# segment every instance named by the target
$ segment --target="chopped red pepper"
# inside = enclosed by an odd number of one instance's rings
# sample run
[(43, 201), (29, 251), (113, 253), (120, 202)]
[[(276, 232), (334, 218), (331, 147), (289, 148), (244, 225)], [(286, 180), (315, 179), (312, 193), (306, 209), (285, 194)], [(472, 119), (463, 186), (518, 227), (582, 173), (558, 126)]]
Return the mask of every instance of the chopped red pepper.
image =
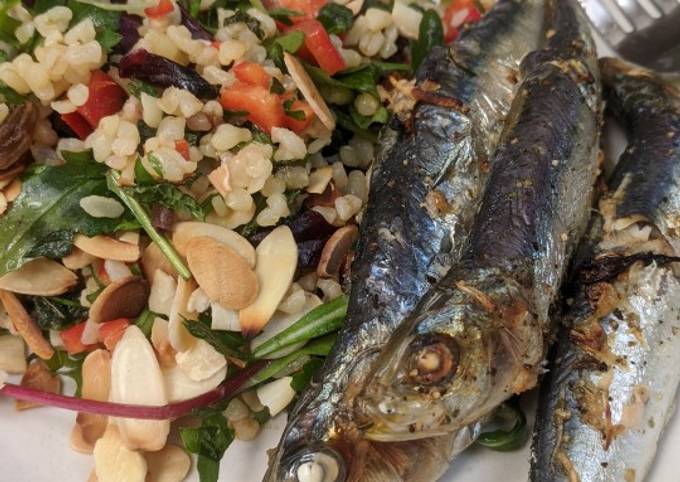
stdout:
[(474, 0), (453, 0), (446, 9), (443, 16), (443, 23), (445, 30), (445, 39), (448, 43), (454, 40), (459, 36), (459, 28), (463, 25), (476, 22), (481, 18), (481, 14)]
[(99, 329), (99, 339), (109, 351), (113, 351), (113, 350), (118, 342), (122, 337), (126, 329), (130, 325), (130, 320), (125, 318), (121, 318), (101, 323)]
[(305, 35), (305, 41), (304, 45), (312, 55), (319, 66), (330, 75), (332, 75), (345, 68), (345, 63), (343, 57), (333, 44), (328, 33), (319, 21), (312, 19), (308, 19), (296, 23), (292, 29), (302, 31)]
[(286, 114), (284, 117), (284, 127), (285, 127), (299, 134), (306, 130), (312, 122), (315, 115), (312, 109), (306, 102), (296, 99), (288, 110), (294, 112), (299, 111), (303, 112), (305, 116), (303, 120), (299, 120)]
[(259, 85), (249, 85), (241, 82), (237, 82), (231, 86), (222, 90), (220, 98), (221, 105), (226, 109), (232, 111), (243, 111), (247, 112), (247, 119), (249, 120), (265, 131), (270, 132), (273, 127), (278, 127), (283, 125), (284, 115), (281, 99), (275, 94), (270, 93), (269, 90)]
[(244, 61), (239, 63), (233, 67), (234, 74), (238, 80), (247, 84), (254, 85), (259, 85), (269, 90), (271, 83), (271, 76), (266, 72), (262, 66), (256, 63)]
[(125, 91), (108, 75), (100, 70), (97, 70), (92, 73), (88, 87), (89, 91), (89, 95), (85, 104), (77, 108), (77, 112), (94, 128), (96, 129), (101, 118), (114, 114), (120, 111), (127, 98)]
[(81, 140), (85, 140), (90, 133), (92, 133), (93, 129), (83, 116), (76, 111), (64, 114), (61, 114), (61, 119)]
[(185, 139), (175, 140), (175, 150), (176, 150), (187, 160), (189, 160), (190, 156), (189, 148), (189, 144)]
[(95, 344), (91, 345), (84, 345), (81, 340), (84, 329), (85, 329), (86, 321), (84, 321), (60, 332), (59, 334), (66, 350), (71, 355), (73, 355), (87, 351), (93, 350), (96, 346)]
[(171, 0), (160, 0), (156, 6), (145, 8), (144, 11), (147, 17), (154, 18), (159, 18), (164, 16), (170, 13), (174, 10), (174, 6)]

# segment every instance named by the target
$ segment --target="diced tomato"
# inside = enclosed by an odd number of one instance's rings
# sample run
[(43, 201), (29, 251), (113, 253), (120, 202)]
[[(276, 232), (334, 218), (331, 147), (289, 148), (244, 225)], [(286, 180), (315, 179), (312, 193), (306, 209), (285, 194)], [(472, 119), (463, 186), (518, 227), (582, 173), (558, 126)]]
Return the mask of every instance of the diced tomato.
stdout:
[(309, 127), (313, 120), (315, 115), (309, 104), (300, 100), (295, 100), (292, 104), (289, 110), (294, 112), (297, 111), (302, 111), (305, 115), (304, 120), (298, 120), (287, 115), (284, 116), (284, 127), (285, 127), (299, 134)]
[(477, 22), (481, 18), (481, 14), (475, 3), (475, 0), (453, 0), (446, 9), (443, 16), (443, 22), (445, 30), (445, 39), (448, 43), (454, 40), (459, 36), (459, 28), (465, 24)]
[(238, 80), (247, 84), (254, 85), (259, 85), (269, 90), (271, 83), (271, 77), (260, 64), (245, 61), (239, 63), (233, 67), (234, 74)]
[(90, 125), (85, 119), (82, 115), (75, 111), (73, 112), (61, 115), (62, 120), (81, 140), (85, 140), (90, 133), (92, 133), (93, 129)]
[(247, 118), (249, 120), (265, 131), (270, 132), (273, 127), (279, 127), (283, 125), (284, 115), (283, 107), (280, 99), (278, 95), (270, 93), (268, 89), (258, 85), (249, 85), (241, 82), (237, 82), (230, 87), (224, 88), (221, 93), (220, 100), (221, 105), (226, 109), (232, 111), (244, 111), (248, 113)]
[(148, 17), (153, 18), (159, 18), (164, 16), (170, 13), (174, 10), (174, 6), (171, 0), (160, 0), (156, 6), (145, 8), (144, 12)]
[(94, 345), (86, 345), (82, 343), (81, 338), (87, 322), (82, 322), (60, 332), (59, 334), (66, 350), (71, 355), (81, 353), (85, 351), (89, 351), (97, 347)]
[(182, 140), (176, 140), (175, 143), (175, 150), (176, 150), (187, 160), (189, 160), (190, 156), (189, 149), (189, 143), (184, 139), (180, 139)]
[(104, 260), (98, 258), (93, 261), (92, 265), (95, 271), (96, 277), (101, 284), (107, 285), (111, 283), (111, 280), (105, 268), (105, 264)]
[(294, 29), (301, 31), (305, 34), (305, 41), (304, 45), (312, 55), (319, 66), (330, 75), (332, 75), (345, 68), (345, 63), (341, 54), (331, 42), (329, 35), (323, 26), (319, 21), (312, 19), (307, 19), (295, 24)]
[(88, 87), (89, 91), (89, 95), (85, 104), (77, 108), (77, 112), (89, 123), (92, 128), (96, 128), (101, 118), (119, 112), (126, 100), (127, 96), (124, 90), (109, 76), (100, 70), (97, 70), (92, 73)]
[(121, 318), (101, 323), (99, 329), (99, 339), (109, 351), (113, 351), (116, 345), (123, 335), (126, 329), (130, 325), (130, 320), (126, 318)]

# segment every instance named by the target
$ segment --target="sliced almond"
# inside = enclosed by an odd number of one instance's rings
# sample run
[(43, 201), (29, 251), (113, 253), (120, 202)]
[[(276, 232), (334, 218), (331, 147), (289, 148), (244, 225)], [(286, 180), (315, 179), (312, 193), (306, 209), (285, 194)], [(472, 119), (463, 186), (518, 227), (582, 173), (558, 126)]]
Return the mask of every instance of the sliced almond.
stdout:
[(97, 297), (90, 308), (89, 313), (90, 320), (95, 323), (99, 323), (122, 318), (135, 318), (143, 311), (146, 306), (149, 295), (149, 290), (148, 283), (143, 278), (135, 276), (131, 276), (110, 283)]
[[(88, 354), (82, 365), (82, 385), (81, 394), (82, 398), (100, 401), (108, 401), (111, 383), (111, 355), (107, 350), (99, 349)], [(74, 427), (71, 434), (71, 446), (74, 450), (84, 453), (91, 453), (97, 440), (103, 436), (108, 424), (108, 416), (86, 413), (78, 413)]]
[(175, 278), (177, 277), (177, 272), (160, 249), (157, 244), (152, 242), (144, 250), (140, 262), (145, 277), (150, 283), (154, 283), (155, 274), (158, 269)]
[(256, 272), (260, 287), (258, 296), (252, 304), (240, 311), (239, 319), (243, 335), (250, 336), (257, 334), (269, 321), (291, 285), (297, 265), (298, 249), (289, 226), (279, 226), (266, 236), (258, 246), (256, 250), (257, 257)]
[(315, 194), (320, 194), (325, 191), (333, 176), (333, 168), (330, 166), (326, 166), (317, 169), (309, 175), (309, 184), (306, 189), (308, 193)]
[(317, 268), (317, 275), (321, 278), (333, 278), (337, 277), (347, 255), (352, 246), (359, 236), (359, 232), (356, 225), (347, 225), (335, 231), (325, 244)]
[(226, 379), (227, 367), (225, 364), (224, 366), (208, 378), (198, 381), (193, 380), (178, 366), (171, 367), (163, 370), (166, 389), (169, 402), (174, 402), (189, 399), (203, 394), (215, 388)]
[(197, 320), (197, 314), (188, 310), (188, 301), (192, 293), (196, 287), (196, 283), (192, 280), (187, 280), (179, 276), (177, 283), (177, 289), (172, 304), (169, 317), (168, 333), (170, 342), (173, 348), (177, 351), (184, 351), (189, 349), (196, 342), (196, 338), (193, 337), (184, 326), (184, 320)]
[[(131, 325), (126, 330), (113, 352), (111, 366), (111, 384), (110, 401), (120, 403), (160, 406), (167, 404), (167, 399), (163, 377), (152, 346), (137, 326)], [(145, 420), (126, 418), (117, 418), (116, 422), (125, 447), (132, 450), (139, 449), (151, 451), (159, 450), (165, 445), (170, 427), (170, 420)], [(99, 469), (96, 474), (101, 478)]]
[(83, 268), (91, 264), (95, 259), (95, 257), (83, 251), (78, 248), (74, 247), (69, 255), (62, 258), (62, 262), (67, 269), (74, 270), (78, 270)]
[(234, 231), (225, 227), (210, 223), (191, 221), (178, 223), (175, 227), (172, 238), (173, 245), (182, 256), (187, 256), (187, 246), (192, 239), (199, 237), (210, 237), (217, 241), (230, 247), (246, 260), (251, 268), (255, 266), (255, 249), (248, 240)]
[[(42, 360), (34, 360), (29, 364), (27, 369), (23, 375), (21, 381), (21, 385), (27, 387), (32, 388), (49, 393), (60, 393), (61, 383), (59, 376), (49, 370)], [(39, 403), (17, 400), (16, 405), (16, 410), (23, 410), (41, 406)]]
[(186, 373), (189, 378), (198, 382), (208, 379), (227, 365), (226, 358), (211, 345), (204, 340), (198, 339), (190, 349), (176, 354), (177, 366)]
[(168, 321), (165, 320), (159, 317), (155, 317), (151, 333), (151, 342), (156, 352), (159, 363), (164, 370), (176, 366), (175, 356), (177, 352), (172, 346), (170, 342), (169, 335)]
[(76, 284), (78, 280), (77, 276), (58, 262), (45, 258), (37, 258), (26, 263), (18, 270), (7, 273), (0, 278), (0, 289), (7, 290), (15, 293), (39, 296), (54, 296), (62, 294), (66, 292)]
[(284, 52), (284, 63), (297, 88), (300, 90), (310, 107), (324, 125), (332, 132), (335, 128), (335, 119), (316, 86), (299, 60), (287, 52)]
[(24, 340), (30, 349), (38, 356), (43, 359), (50, 359), (54, 354), (54, 349), (45, 338), (40, 329), (31, 318), (17, 297), (12, 292), (0, 290), (0, 300), (9, 316), (16, 331)]
[(127, 262), (134, 262), (138, 260), (140, 256), (140, 249), (138, 245), (120, 241), (110, 237), (101, 235), (92, 237), (88, 237), (78, 233), (74, 238), (74, 245), (83, 251), (98, 258)]
[(109, 424), (103, 437), (96, 442), (93, 452), (94, 456), (96, 477), (99, 482), (144, 482), (147, 472), (147, 464), (143, 455), (126, 447), (123, 436), (115, 424)]
[(0, 336), (0, 371), (16, 374), (25, 373), (27, 366), (25, 345), (23, 340), (20, 336), (8, 335)]
[(288, 406), (295, 396), (296, 392), (291, 386), (292, 377), (287, 376), (260, 386), (256, 389), (257, 396), (261, 403), (268, 408), (272, 417), (274, 417)]
[(230, 247), (217, 241), (210, 237), (198, 237), (190, 240), (187, 246), (187, 263), (194, 277), (199, 285), (211, 300), (216, 302), (226, 308), (239, 309), (246, 307), (255, 300), (258, 292), (258, 279), (246, 260)]
[(161, 269), (157, 269), (153, 278), (149, 297), (148, 301), (149, 309), (155, 313), (162, 314), (169, 316), (172, 304), (177, 288), (177, 280)]
[(191, 467), (191, 458), (184, 450), (174, 445), (169, 444), (161, 450), (157, 452), (148, 452), (145, 454), (148, 470), (146, 482), (180, 482), (185, 479)]

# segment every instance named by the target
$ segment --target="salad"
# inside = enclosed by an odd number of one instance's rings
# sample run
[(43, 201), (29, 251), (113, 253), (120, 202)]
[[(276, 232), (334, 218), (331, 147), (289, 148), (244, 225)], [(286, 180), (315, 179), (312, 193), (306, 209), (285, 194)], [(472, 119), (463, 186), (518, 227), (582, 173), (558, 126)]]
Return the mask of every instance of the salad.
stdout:
[[(268, 419), (283, 411), (306, 386), (331, 348), (346, 311), (349, 274), (380, 128), (412, 102), (412, 74), (432, 46), (454, 41), (461, 26), (479, 19), (489, 2), (454, 0), (446, 5), (419, 1), (345, 0), (131, 0), (126, 3), (83, 0), (5, 0), (0, 3), (0, 240), (0, 394), (16, 399), (17, 410), (50, 405), (77, 411), (69, 443), (75, 451), (94, 454), (92, 481), (183, 480), (190, 469), (192, 452), (201, 481), (217, 480), (220, 459), (234, 438), (252, 440)], [(178, 430), (183, 446), (168, 444), (170, 430)]]

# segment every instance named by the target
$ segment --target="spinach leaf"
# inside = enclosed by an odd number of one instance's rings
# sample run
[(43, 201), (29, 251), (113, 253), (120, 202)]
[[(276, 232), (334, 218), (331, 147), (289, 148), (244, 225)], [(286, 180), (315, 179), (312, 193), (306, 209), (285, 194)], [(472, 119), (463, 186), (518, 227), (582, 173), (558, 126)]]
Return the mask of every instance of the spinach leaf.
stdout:
[(291, 98), (283, 102), (283, 106), (285, 115), (299, 121), (304, 121), (306, 117), (305, 112), (301, 110), (292, 110), (292, 106), (296, 100), (295, 98)]
[(199, 474), (200, 482), (217, 482), (219, 473), (219, 464), (226, 450), (234, 439), (234, 432), (228, 427), (227, 420), (221, 412), (216, 411), (204, 417), (200, 426), (196, 428), (185, 427), (180, 429), (180, 435), (186, 450), (198, 455), (197, 467)]
[(352, 105), (350, 108), (350, 114), (353, 121), (360, 129), (366, 129), (370, 127), (373, 123), (385, 124), (389, 118), (389, 114), (387, 110), (384, 106), (380, 106), (376, 112), (371, 116), (364, 116), (358, 113), (359, 112)]
[(322, 23), (329, 34), (339, 34), (349, 30), (352, 25), (354, 16), (352, 11), (348, 8), (342, 5), (335, 3), (328, 3), (322, 7), (317, 17), (317, 20)]
[(293, 375), (291, 383), (291, 387), (298, 393), (300, 393), (306, 389), (315, 373), (320, 369), (323, 364), (323, 359), (319, 358), (312, 358), (306, 363), (299, 372)]
[(26, 97), (21, 95), (16, 92), (11, 88), (4, 83), (0, 82), (0, 98), (7, 104), (11, 106), (16, 105), (22, 104), (26, 101)]
[(295, 11), (290, 9), (282, 8), (275, 8), (266, 12), (268, 15), (276, 20), (277, 20), (285, 25), (289, 26), (293, 25), (293, 21), (289, 17), (296, 17), (304, 15), (302, 12)]
[(0, 40), (1, 40), (11, 45), (16, 45), (18, 42), (14, 34), (16, 29), (22, 25), (20, 21), (9, 16), (8, 13), (12, 8), (19, 4), (19, 0), (6, 0), (0, 3)]
[(259, 21), (244, 11), (242, 10), (238, 10), (231, 16), (226, 18), (224, 22), (224, 26), (230, 25), (238, 23), (244, 23), (248, 28), (253, 33), (262, 41), (265, 37), (264, 33), (261, 28)]
[(433, 47), (437, 45), (443, 45), (444, 41), (444, 34), (441, 19), (438, 13), (433, 10), (428, 10), (423, 15), (419, 28), (419, 36), (417, 40), (413, 42), (411, 47), (412, 65), (414, 72), (422, 62)]
[(76, 384), (76, 390), (74, 395), (78, 398), (81, 394), (82, 384), (82, 365), (87, 354), (85, 353), (74, 355), (70, 355), (64, 350), (55, 350), (55, 353), (52, 358), (44, 361), (48, 369), (54, 373), (58, 373), (73, 379)]
[(244, 359), (248, 359), (247, 355), (238, 349), (243, 346), (243, 340), (236, 334), (226, 331), (220, 331), (212, 330), (209, 325), (209, 321), (204, 319), (199, 321), (185, 320), (184, 325), (191, 335), (197, 338), (203, 339), (219, 352), (226, 356)]
[(338, 109), (335, 109), (334, 111), (338, 125), (343, 128), (355, 134), (371, 141), (375, 143), (378, 141), (378, 137), (376, 133), (368, 129), (362, 128), (358, 126), (350, 114)]
[(169, 183), (156, 183), (154, 184), (142, 184), (134, 187), (124, 188), (125, 191), (136, 198), (139, 202), (148, 207), (154, 204), (158, 204), (172, 210), (188, 214), (197, 219), (201, 220), (205, 219), (205, 213), (200, 203), (191, 196), (181, 191), (176, 185)]
[(297, 52), (304, 42), (304, 33), (299, 31), (291, 31), (291, 32), (269, 40), (265, 43), (268, 57), (274, 61), (277, 66), (284, 69), (283, 54), (284, 51), (291, 53)]
[(132, 79), (128, 84), (126, 89), (129, 95), (137, 97), (141, 97), (141, 93), (145, 93), (153, 97), (160, 97), (159, 89), (152, 85), (140, 80), (136, 79)]
[(306, 65), (304, 66), (317, 86), (337, 87), (348, 88), (356, 91), (370, 93), (376, 96), (378, 95), (377, 86), (383, 76), (390, 72), (397, 71), (406, 71), (410, 70), (408, 65), (398, 63), (372, 62), (353, 69), (348, 70), (336, 75), (335, 77), (331, 77), (324, 71), (317, 67)]
[(67, 160), (63, 166), (37, 166), (29, 171), (23, 180), (22, 192), (4, 216), (0, 220), (0, 244), (3, 248), (0, 258), (0, 275), (17, 269), (36, 255), (55, 257), (60, 257), (69, 252), (73, 237), (77, 232), (90, 236), (116, 231), (120, 226), (121, 221), (128, 221), (127, 215), (119, 219), (95, 218), (86, 214), (79, 205), (80, 199), (88, 195), (110, 196), (105, 180), (106, 166), (95, 162), (89, 154), (78, 153), (72, 156), (67, 153), (62, 153)]
[(82, 3), (77, 0), (69, 0), (67, 5), (73, 13), (73, 17), (71, 22), (71, 26), (75, 25), (86, 18), (90, 18), (94, 25), (96, 33), (96, 39), (100, 44), (105, 52), (109, 52), (122, 40), (122, 35), (118, 33), (120, 18), (120, 12), (102, 9), (91, 4)]
[(88, 309), (80, 305), (77, 300), (60, 297), (41, 297), (37, 296), (32, 298), (33, 304), (33, 308), (31, 312), (32, 317), (40, 328), (44, 330), (61, 330), (75, 323), (80, 322), (87, 318)]

